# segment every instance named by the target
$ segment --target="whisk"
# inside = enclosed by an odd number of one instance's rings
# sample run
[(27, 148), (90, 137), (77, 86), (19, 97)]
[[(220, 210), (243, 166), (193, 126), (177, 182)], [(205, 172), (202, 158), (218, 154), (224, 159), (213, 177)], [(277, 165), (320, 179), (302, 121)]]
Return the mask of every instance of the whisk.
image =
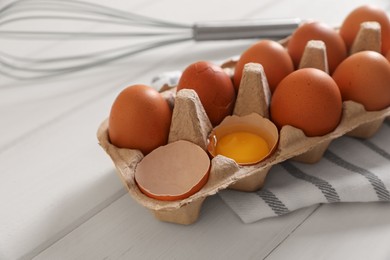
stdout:
[[(298, 19), (255, 20), (185, 24), (157, 19), (93, 3), (76, 0), (17, 0), (0, 9), (0, 38), (10, 40), (46, 40), (67, 42), (71, 41), (88, 40), (92, 41), (112, 39), (120, 42), (119, 46), (96, 51), (89, 51), (83, 50), (82, 53), (43, 58), (28, 58), (16, 55), (0, 49), (0, 74), (14, 79), (33, 79), (61, 75), (103, 65), (121, 59), (155, 48), (186, 41), (202, 41), (259, 38), (269, 38), (278, 39), (288, 36), (302, 22)], [(56, 30), (42, 28), (42, 24), (48, 24)], [(64, 30), (64, 26), (71, 29)]]

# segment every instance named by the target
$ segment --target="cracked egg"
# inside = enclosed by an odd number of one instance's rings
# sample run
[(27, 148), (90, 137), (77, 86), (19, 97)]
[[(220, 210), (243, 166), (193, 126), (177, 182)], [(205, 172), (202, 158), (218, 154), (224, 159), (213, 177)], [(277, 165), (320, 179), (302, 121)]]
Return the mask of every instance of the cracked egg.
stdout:
[(240, 165), (252, 165), (261, 162), (274, 152), (277, 146), (279, 135), (277, 127), (269, 120), (255, 113), (244, 116), (230, 116), (225, 118), (218, 126), (213, 129), (208, 138), (208, 143), (207, 150), (213, 158), (219, 154), (234, 160)]

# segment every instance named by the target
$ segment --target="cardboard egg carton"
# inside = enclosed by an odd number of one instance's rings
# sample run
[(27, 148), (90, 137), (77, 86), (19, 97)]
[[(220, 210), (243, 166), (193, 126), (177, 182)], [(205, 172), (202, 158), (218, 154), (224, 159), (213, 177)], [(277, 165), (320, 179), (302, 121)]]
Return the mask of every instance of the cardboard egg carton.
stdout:
[[(104, 121), (99, 128), (97, 134), (99, 142), (102, 147), (112, 159), (117, 169), (117, 173), (132, 197), (139, 203), (152, 211), (158, 220), (182, 224), (191, 224), (197, 220), (203, 203), (205, 199), (223, 189), (229, 188), (244, 191), (253, 191), (261, 189), (268, 173), (272, 166), (289, 159), (307, 163), (314, 163), (321, 159), (332, 140), (341, 136), (346, 135), (362, 138), (367, 138), (375, 134), (382, 124), (386, 117), (390, 116), (390, 107), (379, 111), (366, 111), (362, 105), (352, 101), (343, 101), (343, 115), (341, 121), (335, 130), (323, 136), (307, 137), (302, 130), (287, 125), (280, 130), (278, 147), (269, 157), (257, 164), (248, 166), (240, 166), (233, 160), (220, 155), (212, 158), (209, 179), (201, 190), (189, 197), (182, 200), (172, 201), (162, 201), (153, 199), (143, 194), (137, 186), (134, 176), (137, 165), (143, 158), (143, 154), (139, 150), (125, 149), (120, 149), (111, 144), (108, 137), (108, 120)], [(169, 142), (180, 140), (191, 141), (206, 150), (207, 146), (207, 137), (213, 129), (196, 93), (192, 90), (181, 90), (175, 96), (175, 89), (168, 89), (162, 94), (173, 104), (173, 112)], [(256, 113), (265, 118), (269, 117), (269, 104), (271, 95), (263, 68), (260, 64), (250, 63), (244, 67), (243, 76), (236, 101), (233, 116), (245, 116)], [(314, 67), (327, 72), (326, 47), (321, 41), (312, 41), (307, 44), (300, 67)], [(377, 50), (380, 45), (380, 33), (377, 29), (377, 25), (364, 23), (355, 42), (354, 50)], [(228, 61), (221, 66), (228, 71), (234, 70), (235, 61)], [(367, 40), (367, 35), (372, 35), (368, 38), (375, 40)]]

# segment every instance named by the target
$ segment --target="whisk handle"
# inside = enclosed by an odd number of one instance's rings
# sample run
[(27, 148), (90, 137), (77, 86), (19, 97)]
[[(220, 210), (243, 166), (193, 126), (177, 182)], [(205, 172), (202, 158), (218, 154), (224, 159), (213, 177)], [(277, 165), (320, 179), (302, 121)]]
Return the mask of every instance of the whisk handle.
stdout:
[(238, 39), (263, 38), (272, 38), (278, 39), (286, 37), (292, 33), (302, 22), (299, 18), (294, 18), (292, 19), (259, 20), (237, 21), (218, 22), (202, 23), (196, 23), (193, 27), (193, 39), (196, 41), (227, 40)]

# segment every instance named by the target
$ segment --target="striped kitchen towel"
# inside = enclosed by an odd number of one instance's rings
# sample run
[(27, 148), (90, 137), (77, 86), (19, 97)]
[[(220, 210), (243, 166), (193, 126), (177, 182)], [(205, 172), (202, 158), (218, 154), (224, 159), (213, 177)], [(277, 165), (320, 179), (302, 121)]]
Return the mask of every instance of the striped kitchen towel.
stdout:
[(390, 201), (390, 122), (388, 118), (377, 133), (369, 139), (361, 139), (344, 136), (333, 141), (321, 160), (315, 164), (306, 164), (294, 162), (290, 160), (272, 167), (261, 190), (256, 192), (242, 192), (231, 190), (224, 190), (218, 193), (225, 202), (241, 219), (246, 224), (270, 217), (283, 215), (298, 209), (322, 203), (355, 202)]

